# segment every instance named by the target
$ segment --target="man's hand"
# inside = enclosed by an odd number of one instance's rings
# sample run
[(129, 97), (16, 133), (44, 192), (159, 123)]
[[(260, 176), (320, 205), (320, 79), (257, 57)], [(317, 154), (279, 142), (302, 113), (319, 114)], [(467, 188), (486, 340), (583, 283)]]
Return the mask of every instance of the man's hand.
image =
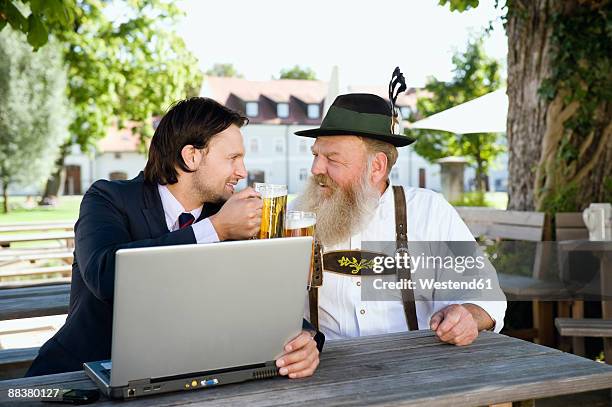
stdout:
[(230, 239), (235, 240), (248, 239), (254, 236), (258, 233), (261, 223), (262, 210), (263, 202), (260, 196), (253, 188), (249, 187), (240, 192), (233, 195), (225, 203), (217, 213), (209, 218), (218, 236), (221, 241)]
[(315, 341), (311, 333), (307, 331), (302, 331), (302, 333), (284, 346), (285, 354), (276, 361), (276, 366), (280, 368), (279, 373), (283, 376), (289, 376), (289, 378), (299, 378), (311, 376), (316, 369), (319, 363), (319, 352)]
[(435, 313), (430, 320), (430, 327), (441, 341), (461, 346), (469, 345), (477, 338), (479, 330), (486, 329), (495, 322), (493, 321), (483, 309), (473, 304), (466, 304), (462, 305), (456, 304), (452, 304)]

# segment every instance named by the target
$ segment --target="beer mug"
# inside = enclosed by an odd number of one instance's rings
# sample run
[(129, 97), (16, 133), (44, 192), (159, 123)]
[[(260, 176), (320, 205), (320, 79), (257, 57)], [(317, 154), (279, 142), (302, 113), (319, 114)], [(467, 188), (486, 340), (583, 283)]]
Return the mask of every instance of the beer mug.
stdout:
[(257, 236), (259, 239), (276, 238), (283, 237), (284, 231), (284, 225), (287, 201), (287, 186), (261, 183), (255, 183), (254, 188), (256, 192), (260, 193), (263, 201), (261, 227)]
[[(316, 214), (312, 212), (294, 211), (289, 211), (286, 216), (285, 223), (285, 230), (284, 237), (293, 237), (310, 236), (314, 238), (316, 221)], [(310, 269), (308, 280), (308, 286), (311, 286), (314, 269), (314, 239), (313, 239)]]
[(312, 212), (294, 211), (288, 211), (285, 220), (285, 237), (291, 237), (310, 236), (314, 237), (316, 221), (316, 214)]

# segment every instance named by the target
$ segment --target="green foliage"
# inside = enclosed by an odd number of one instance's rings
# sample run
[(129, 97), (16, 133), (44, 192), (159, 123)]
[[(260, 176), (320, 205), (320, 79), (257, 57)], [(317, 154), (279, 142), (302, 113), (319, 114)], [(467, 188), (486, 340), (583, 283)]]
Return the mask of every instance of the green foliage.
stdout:
[(71, 29), (77, 7), (75, 0), (0, 0), (0, 32), (8, 25), (14, 29), (27, 35), (27, 40), (31, 46), (37, 49), (48, 43), (49, 33), (59, 32)]
[(66, 73), (63, 63), (59, 46), (55, 43), (51, 43), (35, 53), (22, 35), (11, 28), (5, 28), (0, 34), (0, 180), (3, 187), (14, 184), (29, 185), (41, 182), (47, 177), (53, 167), (59, 144), (66, 138), (69, 117), (66, 94)]
[(311, 68), (305, 67), (307, 68), (302, 68), (297, 65), (296, 64), (293, 68), (281, 70), (280, 75), (280, 79), (291, 79), (312, 80), (316, 80), (316, 74)]
[(481, 191), (471, 192), (462, 194), (461, 199), (450, 203), (454, 206), (464, 206), (479, 207), (483, 207), (490, 206), (487, 201), (485, 197), (485, 193)]
[(548, 213), (553, 214), (560, 212), (576, 212), (580, 206), (578, 202), (579, 194), (579, 187), (576, 182), (571, 182), (564, 185), (558, 185), (554, 194), (546, 195), (546, 198), (543, 200), (541, 210)]
[(479, 4), (479, 0), (439, 0), (439, 5), (444, 6), (448, 4), (451, 11), (455, 11), (462, 12), (470, 8), (476, 8)]
[[(553, 100), (561, 90), (565, 91), (565, 103), (579, 102), (580, 106), (577, 114), (565, 122), (565, 128), (577, 136), (586, 136), (594, 129), (606, 124), (611, 118), (599, 115), (597, 111), (603, 103), (612, 101), (612, 71), (610, 67), (612, 63), (612, 27), (611, 22), (612, 2), (604, 2), (599, 8), (585, 7), (575, 7), (570, 14), (561, 12), (553, 14), (551, 21), (553, 27), (551, 39), (552, 51), (552, 68), (551, 76), (543, 81), (539, 89), (540, 96), (549, 101)], [(565, 140), (565, 145), (559, 149), (559, 156), (568, 164), (578, 158), (577, 151), (571, 151), (572, 145)]]
[(215, 63), (213, 67), (205, 72), (206, 75), (220, 77), (232, 77), (243, 78), (243, 75), (237, 72), (236, 68), (230, 63)]
[[(65, 45), (64, 57), (69, 68), (69, 96), (75, 116), (70, 128), (75, 141), (85, 150), (95, 145), (96, 141), (105, 136), (108, 128), (116, 118), (120, 127), (130, 121), (135, 125), (133, 132), (143, 135), (143, 141), (153, 133), (151, 118), (164, 112), (174, 101), (184, 98), (190, 93), (198, 93), (201, 83), (201, 77), (196, 58), (187, 50), (183, 40), (173, 30), (173, 24), (181, 13), (171, 1), (151, 0), (133, 0), (129, 2), (105, 2), (97, 0), (79, 0), (79, 9), (75, 17), (74, 29), (60, 33), (59, 37)], [(120, 7), (124, 16), (121, 23), (117, 23), (107, 16), (106, 10), (109, 6)]]
[[(501, 85), (500, 66), (499, 62), (486, 56), (483, 49), (483, 39), (479, 38), (470, 40), (465, 53), (457, 53), (453, 56), (454, 76), (450, 82), (443, 82), (433, 78), (429, 79), (425, 89), (434, 96), (419, 98), (417, 102), (417, 111), (420, 116), (426, 117), (481, 96), (498, 89)], [(488, 170), (490, 164), (505, 148), (497, 142), (498, 134), (484, 133), (456, 135), (447, 132), (428, 130), (406, 130), (419, 140), (414, 147), (417, 153), (432, 162), (438, 159), (449, 156), (464, 156), (472, 166), (476, 168), (478, 179), (482, 181)], [(411, 116), (410, 121), (417, 118)], [(480, 181), (478, 187), (483, 186)]]

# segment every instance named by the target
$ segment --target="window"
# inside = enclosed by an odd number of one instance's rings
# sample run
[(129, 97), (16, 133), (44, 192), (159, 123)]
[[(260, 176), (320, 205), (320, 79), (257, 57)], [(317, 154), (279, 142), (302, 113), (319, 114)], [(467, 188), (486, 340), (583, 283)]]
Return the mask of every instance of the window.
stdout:
[(277, 117), (282, 118), (287, 118), (289, 115), (289, 104), (287, 103), (278, 103), (277, 106)]
[(254, 117), (258, 116), (259, 112), (258, 111), (258, 102), (247, 102), (246, 105), (246, 115), (249, 117)]
[(283, 153), (284, 151), (284, 143), (283, 139), (278, 138), (275, 142), (275, 152), (279, 153)]
[(403, 119), (405, 120), (409, 118), (412, 113), (412, 111), (411, 107), (407, 106), (402, 106), (404, 107), (400, 107), (400, 113)]
[(307, 117), (310, 119), (318, 119), (320, 116), (320, 105), (316, 104), (308, 104), (307, 109)]
[(307, 169), (303, 168), (301, 168), (299, 172), (299, 180), (301, 181), (305, 181), (307, 179), (308, 173), (307, 174)]
[(399, 175), (398, 170), (397, 168), (393, 168), (391, 171), (391, 180), (393, 181), (397, 181), (399, 179)]
[(250, 151), (253, 153), (257, 153), (259, 149), (259, 140), (256, 138), (252, 138), (250, 141)]
[(306, 153), (308, 149), (308, 147), (305, 140), (300, 140), (299, 151), (301, 153)]

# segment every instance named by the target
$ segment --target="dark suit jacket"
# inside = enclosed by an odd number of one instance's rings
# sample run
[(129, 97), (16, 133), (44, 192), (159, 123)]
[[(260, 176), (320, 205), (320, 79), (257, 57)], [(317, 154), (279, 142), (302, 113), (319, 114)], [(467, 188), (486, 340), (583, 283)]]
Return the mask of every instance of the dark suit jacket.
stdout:
[[(157, 186), (145, 182), (142, 172), (135, 179), (124, 181), (112, 181), (100, 180), (94, 183), (82, 198), (79, 218), (75, 226), (75, 246), (69, 312), (65, 325), (48, 341), (41, 348), (26, 376), (32, 376), (80, 370), (84, 362), (110, 359), (115, 265), (115, 252), (120, 249), (187, 244), (193, 244), (197, 242), (191, 227), (169, 233)], [(205, 204), (199, 220), (216, 213), (221, 206), (213, 204)], [(315, 338), (321, 351), (324, 338), (319, 332)], [(308, 322), (304, 320), (304, 328), (313, 329)]]

